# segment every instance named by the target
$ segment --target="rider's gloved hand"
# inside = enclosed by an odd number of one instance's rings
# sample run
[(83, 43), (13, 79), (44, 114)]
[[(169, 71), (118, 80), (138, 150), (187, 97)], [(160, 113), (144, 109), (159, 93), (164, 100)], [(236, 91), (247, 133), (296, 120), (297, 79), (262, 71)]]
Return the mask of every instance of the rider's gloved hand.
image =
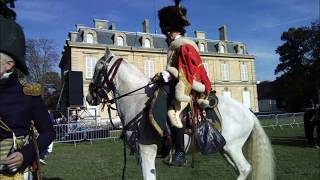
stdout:
[(169, 82), (172, 78), (171, 74), (167, 71), (163, 71), (159, 73), (158, 73), (152, 78), (152, 82)]
[(165, 82), (169, 82), (172, 78), (171, 74), (167, 71), (162, 71), (161, 74), (164, 81)]

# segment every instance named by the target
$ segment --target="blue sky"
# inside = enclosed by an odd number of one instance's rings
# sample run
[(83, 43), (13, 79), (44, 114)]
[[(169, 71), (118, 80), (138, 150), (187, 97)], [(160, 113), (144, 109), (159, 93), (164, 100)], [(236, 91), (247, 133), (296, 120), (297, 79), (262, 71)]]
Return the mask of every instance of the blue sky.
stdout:
[[(195, 30), (206, 31), (206, 37), (210, 39), (219, 39), (218, 28), (225, 24), (228, 28), (228, 40), (244, 42), (247, 46), (249, 54), (256, 56), (256, 68), (257, 80), (275, 80), (274, 70), (279, 61), (279, 56), (275, 53), (276, 47), (282, 44), (280, 39), (282, 32), (287, 31), (289, 27), (293, 27), (308, 26), (312, 22), (319, 18), (319, 0), (245, 0), (241, 1), (233, 0), (185, 0), (181, 3), (188, 9), (188, 17), (192, 24), (187, 29), (187, 34), (192, 37)], [(158, 25), (157, 14), (157, 10), (164, 6), (173, 4), (173, 0), (68, 0), (17, 0), (16, 5), (17, 21), (23, 26), (27, 38), (47, 38), (56, 41), (57, 52), (61, 52), (69, 31), (75, 31), (75, 24), (84, 24), (93, 28), (93, 18), (105, 19), (115, 23), (118, 30), (131, 31), (142, 31), (142, 21), (146, 18), (150, 20), (150, 32), (160, 32)]]

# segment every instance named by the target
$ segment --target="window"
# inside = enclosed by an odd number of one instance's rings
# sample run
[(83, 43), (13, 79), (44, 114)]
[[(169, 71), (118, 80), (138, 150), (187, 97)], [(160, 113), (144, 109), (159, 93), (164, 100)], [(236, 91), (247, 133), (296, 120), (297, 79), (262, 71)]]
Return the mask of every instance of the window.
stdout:
[(244, 49), (242, 45), (241, 47), (240, 45), (238, 54), (244, 54)]
[(97, 61), (96, 57), (92, 56), (87, 56), (86, 59), (86, 77), (87, 79), (91, 79), (92, 78), (94, 73), (95, 65)]
[(251, 103), (250, 92), (248, 91), (243, 91), (243, 103), (247, 108), (251, 108)]
[(221, 53), (225, 53), (225, 47), (221, 44), (219, 44), (218, 48), (218, 52)]
[(205, 45), (202, 43), (200, 43), (199, 48), (200, 52), (204, 52), (205, 50)]
[(93, 43), (93, 34), (89, 33), (87, 35), (87, 43)]
[(120, 46), (124, 46), (124, 41), (123, 37), (119, 36), (117, 36), (117, 45)]
[(241, 81), (248, 81), (248, 72), (247, 65), (245, 64), (241, 64), (240, 67), (241, 77)]
[(203, 63), (203, 65), (206, 71), (208, 76), (209, 76), (209, 67), (208, 63)]
[(231, 92), (229, 91), (224, 91), (223, 93), (223, 97), (224, 96), (231, 98)]
[(229, 81), (229, 65), (224, 63), (222, 64), (221, 65), (221, 75), (222, 81)]
[(154, 75), (154, 62), (149, 60), (145, 60), (144, 63), (144, 73), (147, 77), (152, 78)]
[(151, 47), (151, 43), (149, 39), (145, 39), (144, 42), (144, 47), (146, 48), (150, 48)]

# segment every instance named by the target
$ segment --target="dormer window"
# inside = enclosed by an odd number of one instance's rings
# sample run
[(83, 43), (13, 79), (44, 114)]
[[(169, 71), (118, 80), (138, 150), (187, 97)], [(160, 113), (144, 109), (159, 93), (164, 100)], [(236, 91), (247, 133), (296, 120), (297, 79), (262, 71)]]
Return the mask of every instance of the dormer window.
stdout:
[(151, 43), (149, 39), (147, 37), (144, 41), (144, 47), (146, 48), (150, 48), (151, 47)]
[(237, 54), (244, 54), (244, 50), (242, 45), (240, 48), (239, 46), (239, 53)]
[(120, 47), (127, 46), (126, 38), (126, 34), (122, 32), (115, 32), (114, 35), (113, 39), (114, 41), (114, 46), (118, 46)]
[(94, 40), (93, 39), (93, 34), (92, 33), (88, 33), (87, 36), (86, 42), (89, 43), (91, 43), (92, 44)]
[(86, 43), (92, 44), (97, 43), (97, 36), (96, 31), (95, 31), (91, 29), (85, 29), (83, 32), (83, 42)]
[(225, 46), (220, 43), (219, 42), (218, 49), (218, 53), (225, 53)]
[(155, 47), (153, 45), (153, 37), (147, 34), (144, 34), (141, 38), (140, 40), (141, 44), (142, 47), (145, 48), (151, 48)]
[(120, 46), (124, 46), (124, 41), (123, 37), (119, 36), (117, 36), (117, 45)]
[(204, 52), (205, 50), (205, 46), (202, 42), (201, 44), (200, 42), (199, 47), (200, 52)]
[(236, 48), (236, 53), (239, 54), (245, 54), (245, 52), (244, 45), (238, 45), (240, 44), (236, 45), (235, 50)]

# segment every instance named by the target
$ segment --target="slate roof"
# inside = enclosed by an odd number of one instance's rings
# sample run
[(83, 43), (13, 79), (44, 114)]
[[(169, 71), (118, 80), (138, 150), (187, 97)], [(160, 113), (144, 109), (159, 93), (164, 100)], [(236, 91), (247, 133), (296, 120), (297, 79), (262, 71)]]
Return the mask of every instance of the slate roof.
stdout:
[[(143, 48), (141, 40), (144, 35), (148, 35), (149, 37), (151, 36), (153, 40), (153, 44), (154, 48), (159, 48), (164, 49), (168, 48), (168, 45), (167, 45), (165, 36), (158, 34), (154, 34), (138, 32), (133, 32), (119, 31), (104, 29), (100, 29), (85, 27), (87, 28), (96, 31), (97, 37), (97, 43), (100, 44), (109, 45), (113, 45), (114, 43), (114, 34), (117, 32), (123, 33), (126, 35), (126, 39), (127, 45), (128, 46), (139, 48)], [(219, 42), (219, 40), (214, 40), (206, 39), (207, 43), (207, 53), (217, 53), (217, 46)], [(236, 54), (236, 50), (235, 46), (239, 44), (244, 45), (244, 44), (239, 42), (227, 41), (227, 50), (229, 54)], [(81, 28), (78, 33), (76, 40), (76, 42), (82, 43), (83, 41), (83, 36), (84, 28)], [(197, 38), (190, 38), (194, 41), (197, 42)], [(246, 50), (244, 54), (248, 54)]]

